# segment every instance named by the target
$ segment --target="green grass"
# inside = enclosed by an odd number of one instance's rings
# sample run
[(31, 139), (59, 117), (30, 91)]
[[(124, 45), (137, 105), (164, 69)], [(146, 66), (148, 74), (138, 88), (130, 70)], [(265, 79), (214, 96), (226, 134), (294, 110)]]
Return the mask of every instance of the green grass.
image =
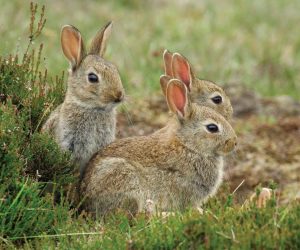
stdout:
[[(300, 20), (298, 12), (300, 5), (300, 1), (279, 0), (275, 1), (247, 0), (223, 1), (219, 0), (209, 1), (173, 1), (169, 0), (141, 1), (91, 1), (87, 4), (83, 1), (42, 1), (38, 2), (47, 5), (47, 24), (43, 33), (37, 42), (43, 42), (45, 49), (43, 64), (47, 66), (51, 75), (59, 74), (63, 70), (67, 70), (68, 64), (61, 51), (59, 42), (60, 30), (63, 24), (72, 24), (80, 29), (86, 41), (90, 41), (97, 30), (109, 20), (115, 21), (114, 30), (106, 56), (118, 66), (128, 94), (137, 97), (142, 97), (145, 93), (150, 94), (159, 89), (158, 79), (162, 71), (162, 62), (161, 55), (164, 48), (180, 52), (189, 58), (196, 70), (199, 77), (212, 80), (220, 83), (231, 82), (236, 82), (247, 85), (259, 91), (264, 95), (277, 95), (288, 94), (300, 100), (300, 31), (298, 27)], [(22, 41), (27, 34), (28, 20), (28, 5), (26, 1), (18, 0), (6, 1), (0, 0), (2, 14), (0, 18), (0, 33), (1, 37), (0, 54), (5, 55), (17, 50), (22, 51), (25, 45)]]
[[(80, 217), (75, 220), (69, 220), (57, 228), (55, 233), (51, 234), (45, 234), (9, 239), (14, 241), (22, 239), (26, 239), (24, 248), (51, 249), (58, 247), (62, 249), (180, 249), (250, 249), (254, 248), (259, 249), (296, 249), (300, 246), (299, 233), (300, 228), (299, 224), (300, 210), (299, 203), (292, 203), (285, 207), (277, 207), (275, 200), (271, 200), (265, 209), (259, 209), (254, 206), (243, 208), (234, 205), (227, 202), (226, 197), (218, 197), (218, 199), (211, 200), (209, 204), (205, 206), (205, 211), (202, 215), (192, 210), (181, 213), (165, 218), (159, 215), (149, 219), (142, 215), (131, 220), (121, 214), (118, 214), (97, 222), (90, 218), (85, 218)], [(6, 244), (11, 244), (10, 240)]]
[[(299, 99), (299, 53), (300, 37), (297, 27), (298, 19), (297, 8), (300, 4), (286, 1), (236, 1), (232, 4), (221, 1), (175, 5), (167, 1), (141, 2), (136, 0), (129, 4), (125, 1), (83, 4), (79, 1), (47, 1), (47, 24), (41, 35), (33, 37), (34, 43), (28, 45), (29, 7), (22, 1), (0, 1), (1, 11), (6, 14), (0, 17), (1, 50), (0, 69), (0, 248), (49, 249), (200, 249), (204, 248), (215, 249), (274, 249), (296, 249), (300, 247), (300, 201), (293, 201), (284, 206), (278, 206), (274, 196), (265, 209), (259, 209), (253, 204), (243, 208), (235, 203), (236, 196), (230, 194), (228, 189), (223, 189), (205, 205), (203, 215), (187, 210), (165, 219), (158, 215), (150, 219), (142, 215), (130, 220), (121, 214), (95, 220), (77, 211), (77, 205), (70, 201), (67, 187), (74, 182), (73, 169), (67, 153), (62, 152), (52, 139), (39, 133), (48, 111), (62, 102), (64, 93), (63, 78), (54, 76), (67, 68), (67, 63), (62, 54), (59, 44), (59, 29), (63, 23), (72, 23), (82, 30), (85, 37), (91, 37), (108, 19), (116, 20), (115, 31), (106, 56), (118, 65), (129, 94), (139, 98), (158, 90), (158, 78), (162, 71), (161, 50), (166, 47), (181, 52), (191, 59), (199, 75), (221, 82), (234, 81), (249, 85), (268, 95), (277, 94), (290, 94)], [(44, 46), (43, 53), (38, 45), (42, 42)]]

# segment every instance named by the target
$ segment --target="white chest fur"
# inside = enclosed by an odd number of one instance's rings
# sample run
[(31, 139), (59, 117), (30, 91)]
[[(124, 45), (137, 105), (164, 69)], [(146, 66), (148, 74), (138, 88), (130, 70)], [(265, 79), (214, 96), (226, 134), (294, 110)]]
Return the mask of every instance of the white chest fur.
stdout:
[(218, 172), (216, 181), (211, 193), (210, 196), (213, 196), (216, 192), (222, 182), (224, 173), (224, 160), (222, 156), (221, 156), (216, 160), (218, 160), (217, 165)]

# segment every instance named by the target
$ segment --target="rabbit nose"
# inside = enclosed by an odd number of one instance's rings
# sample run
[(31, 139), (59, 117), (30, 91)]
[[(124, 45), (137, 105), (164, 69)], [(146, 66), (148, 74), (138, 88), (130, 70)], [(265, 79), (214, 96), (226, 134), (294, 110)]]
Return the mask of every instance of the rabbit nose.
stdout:
[(119, 103), (123, 101), (124, 99), (124, 93), (121, 91), (117, 92), (117, 93), (114, 100), (115, 103)]
[(235, 138), (231, 138), (233, 139), (229, 139), (225, 141), (225, 146), (224, 150), (225, 149), (224, 151), (227, 153), (231, 152), (232, 151), (233, 151), (237, 144), (237, 139)]

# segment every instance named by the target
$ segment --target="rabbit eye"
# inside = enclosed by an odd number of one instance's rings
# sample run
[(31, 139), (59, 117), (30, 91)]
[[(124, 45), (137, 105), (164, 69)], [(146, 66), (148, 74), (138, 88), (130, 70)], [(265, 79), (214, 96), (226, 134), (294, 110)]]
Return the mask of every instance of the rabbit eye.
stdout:
[(222, 97), (219, 95), (214, 97), (213, 96), (212, 101), (216, 104), (218, 104), (222, 103)]
[(99, 80), (97, 75), (93, 73), (89, 73), (88, 75), (88, 79), (90, 83), (97, 83)]
[(218, 126), (214, 124), (210, 124), (206, 125), (207, 130), (212, 133), (217, 133), (219, 130)]

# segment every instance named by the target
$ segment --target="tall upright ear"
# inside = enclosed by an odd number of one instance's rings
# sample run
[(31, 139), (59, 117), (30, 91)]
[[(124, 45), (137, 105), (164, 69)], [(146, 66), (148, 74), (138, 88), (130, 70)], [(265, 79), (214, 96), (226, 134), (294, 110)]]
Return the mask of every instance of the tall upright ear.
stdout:
[(85, 55), (85, 50), (83, 42), (82, 37), (78, 29), (70, 25), (66, 25), (62, 27), (61, 36), (61, 41), (62, 49), (64, 54), (71, 64), (72, 68), (72, 70), (74, 70), (78, 67), (82, 60)]
[(178, 79), (182, 81), (190, 92), (192, 85), (192, 79), (191, 68), (189, 63), (188, 60), (178, 53), (174, 53), (172, 59), (172, 67), (173, 77)]
[(171, 111), (176, 114), (179, 118), (183, 118), (184, 120), (187, 116), (188, 111), (189, 113), (189, 102), (187, 94), (187, 89), (184, 83), (181, 81), (177, 79), (173, 79), (169, 81), (167, 88), (166, 94), (166, 98), (170, 111)]
[(95, 54), (101, 56), (102, 58), (105, 52), (108, 39), (110, 37), (112, 29), (112, 25), (113, 25), (112, 21), (110, 21), (97, 33), (92, 42), (90, 51), (88, 52), (91, 54)]
[(168, 76), (172, 77), (173, 76), (172, 67), (172, 58), (173, 54), (169, 51), (166, 49), (165, 48), (163, 55), (164, 65), (165, 71), (165, 75)]
[(166, 95), (166, 91), (168, 83), (171, 79), (171, 77), (166, 75), (161, 75), (160, 78), (160, 83), (162, 91), (164, 95), (165, 97)]

